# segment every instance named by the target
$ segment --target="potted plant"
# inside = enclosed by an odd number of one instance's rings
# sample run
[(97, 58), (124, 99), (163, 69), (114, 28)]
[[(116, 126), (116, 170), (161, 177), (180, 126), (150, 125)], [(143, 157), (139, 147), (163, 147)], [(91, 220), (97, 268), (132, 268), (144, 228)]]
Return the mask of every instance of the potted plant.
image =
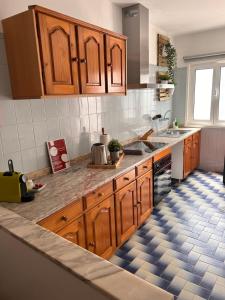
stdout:
[(168, 84), (170, 77), (168, 73), (163, 73), (165, 74), (160, 74), (159, 77), (161, 83), (164, 84)]
[(109, 142), (108, 146), (108, 150), (109, 150), (112, 163), (114, 163), (119, 160), (119, 155), (121, 148), (122, 150), (122, 145), (120, 144), (118, 140), (114, 139), (113, 139)]
[(177, 55), (175, 47), (169, 42), (165, 45), (166, 59), (167, 57), (168, 73), (170, 82), (174, 84), (176, 83), (175, 80), (175, 74), (174, 72), (177, 65)]

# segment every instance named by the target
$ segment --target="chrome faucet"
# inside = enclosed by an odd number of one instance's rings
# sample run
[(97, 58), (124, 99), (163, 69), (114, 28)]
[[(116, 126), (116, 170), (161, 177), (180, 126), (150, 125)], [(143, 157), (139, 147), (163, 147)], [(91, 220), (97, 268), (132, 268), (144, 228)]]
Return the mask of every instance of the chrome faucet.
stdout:
[(161, 121), (167, 121), (171, 119), (167, 117), (166, 119), (166, 115), (170, 112), (171, 112), (173, 111), (169, 110), (167, 111), (166, 111), (163, 117), (158, 120)]

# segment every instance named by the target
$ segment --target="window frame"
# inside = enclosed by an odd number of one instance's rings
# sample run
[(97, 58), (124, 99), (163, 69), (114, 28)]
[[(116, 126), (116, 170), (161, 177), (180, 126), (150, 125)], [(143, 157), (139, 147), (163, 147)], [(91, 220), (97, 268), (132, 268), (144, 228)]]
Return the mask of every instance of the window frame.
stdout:
[[(218, 127), (225, 127), (225, 120), (220, 122), (219, 117), (219, 105), (220, 91), (221, 69), (223, 67), (225, 67), (225, 62), (218, 61), (218, 62), (212, 61), (214, 62), (208, 62), (191, 64), (188, 66), (187, 87), (187, 95), (185, 121), (185, 125), (190, 127), (195, 126), (199, 127), (203, 126)], [(194, 120), (194, 112), (195, 92), (195, 88), (196, 70), (201, 70), (203, 69), (213, 69), (212, 93), (211, 96), (211, 105), (210, 120)]]

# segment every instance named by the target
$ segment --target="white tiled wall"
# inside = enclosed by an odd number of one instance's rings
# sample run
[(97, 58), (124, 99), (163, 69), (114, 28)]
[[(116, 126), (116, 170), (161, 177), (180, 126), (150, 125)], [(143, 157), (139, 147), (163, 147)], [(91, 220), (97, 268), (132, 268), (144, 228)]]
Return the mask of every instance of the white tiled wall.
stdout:
[[(12, 100), (11, 95), (10, 84), (6, 59), (4, 48), (4, 39), (0, 34), (0, 170), (5, 170), (7, 167), (7, 160), (12, 157), (16, 169), (26, 173), (49, 166), (48, 158), (46, 148), (46, 141), (63, 137), (66, 139), (70, 157), (72, 158), (90, 152), (91, 143), (98, 141), (102, 126), (113, 137), (122, 141), (134, 137), (148, 129), (152, 126), (149, 116), (159, 113), (164, 114), (167, 110), (171, 109), (171, 101), (162, 103), (155, 100), (157, 93), (153, 90), (149, 90), (129, 91), (127, 96), (79, 97), (55, 97), (55, 99), (48, 100), (44, 99), (40, 100)], [(163, 122), (159, 125), (167, 126), (168, 122)]]

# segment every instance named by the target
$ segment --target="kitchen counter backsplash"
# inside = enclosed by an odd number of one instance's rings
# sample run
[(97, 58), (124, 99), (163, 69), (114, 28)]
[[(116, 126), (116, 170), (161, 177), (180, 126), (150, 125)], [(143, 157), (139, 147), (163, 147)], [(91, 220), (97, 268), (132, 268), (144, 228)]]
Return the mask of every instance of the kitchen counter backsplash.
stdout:
[[(162, 102), (156, 101), (156, 91), (152, 89), (148, 90), (133, 90), (129, 91), (127, 96), (78, 97), (56, 97), (50, 100), (46, 99), (12, 100), (9, 79), (8, 69), (5, 52), (3, 35), (0, 35), (0, 107), (1, 114), (0, 123), (0, 170), (7, 170), (7, 159), (13, 159), (16, 170), (26, 173), (32, 172), (49, 166), (48, 156), (46, 148), (46, 141), (56, 139), (62, 136), (66, 140), (69, 153), (70, 159), (89, 153), (91, 145), (99, 139), (99, 135), (102, 127), (113, 137), (123, 141), (133, 138), (147, 130), (151, 127), (149, 115), (154, 116), (157, 112), (163, 115), (166, 111), (171, 109), (172, 105), (171, 101)], [(160, 122), (160, 126), (167, 127), (169, 122)]]

